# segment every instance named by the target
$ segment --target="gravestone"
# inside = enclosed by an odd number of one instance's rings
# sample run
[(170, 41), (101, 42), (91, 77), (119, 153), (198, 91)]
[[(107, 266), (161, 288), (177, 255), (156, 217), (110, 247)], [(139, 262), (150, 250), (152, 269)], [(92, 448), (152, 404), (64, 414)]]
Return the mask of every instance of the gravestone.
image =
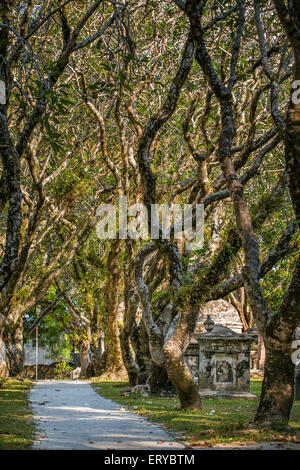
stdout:
[(204, 324), (208, 315), (214, 322), (228, 327), (237, 333), (242, 333), (243, 326), (240, 320), (238, 312), (232, 304), (222, 299), (207, 302), (200, 310), (197, 325), (192, 339), (185, 353), (185, 359), (189, 366), (195, 380), (198, 381), (199, 363), (199, 350), (198, 337), (199, 333), (203, 333), (206, 331)]
[(237, 333), (226, 326), (215, 324), (208, 315), (207, 321), (204, 324), (206, 328), (206, 332), (198, 335), (199, 353), (199, 363), (198, 384), (200, 397), (205, 398), (257, 398), (250, 390), (250, 350), (253, 339), (249, 336)]
[[(236, 308), (231, 303), (221, 299), (217, 300), (209, 301), (201, 308), (196, 328), (192, 339), (185, 353), (185, 359), (191, 369), (194, 379), (198, 382), (199, 360), (199, 352), (198, 337), (199, 333), (205, 333), (205, 328), (204, 324), (208, 315), (214, 323), (230, 328), (233, 332), (241, 334), (243, 330), (243, 326)], [(250, 370), (254, 369), (255, 371), (264, 367), (258, 364), (259, 358), (259, 339), (257, 333), (257, 329), (251, 329), (250, 337), (253, 339), (251, 347), (250, 364)], [(250, 330), (249, 329), (244, 334), (249, 336)]]

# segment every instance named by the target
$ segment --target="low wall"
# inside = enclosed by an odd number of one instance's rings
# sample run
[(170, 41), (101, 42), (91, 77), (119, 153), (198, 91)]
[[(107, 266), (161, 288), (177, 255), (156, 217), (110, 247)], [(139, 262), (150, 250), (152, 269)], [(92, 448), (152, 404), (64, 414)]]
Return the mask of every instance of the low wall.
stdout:
[[(35, 365), (36, 361), (36, 351), (35, 346), (33, 346), (32, 342), (31, 342), (24, 344), (25, 360), (25, 365)], [(53, 361), (54, 360), (49, 357), (49, 350), (40, 346), (38, 348), (38, 364), (44, 365), (48, 365), (52, 363)]]

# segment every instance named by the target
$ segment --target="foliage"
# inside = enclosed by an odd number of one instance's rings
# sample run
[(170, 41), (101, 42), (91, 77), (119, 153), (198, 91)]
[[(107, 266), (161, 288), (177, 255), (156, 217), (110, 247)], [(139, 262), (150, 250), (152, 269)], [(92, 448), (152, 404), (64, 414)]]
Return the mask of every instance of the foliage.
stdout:
[(66, 378), (69, 374), (71, 372), (72, 368), (66, 361), (62, 361), (55, 365), (55, 373), (57, 378), (60, 379)]
[[(25, 336), (37, 318), (36, 306), (50, 310), (39, 325), (40, 343), (50, 345), (53, 359), (67, 360), (69, 352), (90, 339), (93, 352), (100, 351), (100, 341), (104, 333), (108, 366), (123, 367), (119, 335), (124, 331), (122, 349), (127, 368), (143, 370), (140, 351), (151, 335), (139, 337), (145, 325), (164, 326), (164, 332), (156, 343), (162, 348), (168, 329), (176, 328), (175, 343), (184, 349), (193, 333), (196, 317), (191, 306), (198, 308), (209, 299), (225, 298), (235, 302), (247, 325), (252, 325), (253, 318), (243, 285), (243, 269), (247, 263), (245, 235), (236, 219), (236, 192), (228, 189), (233, 180), (242, 182), (244, 208), (248, 206), (251, 223), (260, 247), (257, 257), (263, 263), (275, 249), (295, 216), (285, 175), (284, 133), (278, 121), (285, 119), (294, 64), (292, 45), (287, 39), (272, 1), (253, 2), (217, 1), (200, 2), (203, 7), (195, 21), (202, 20), (206, 67), (202, 67), (195, 38), (191, 50), (192, 16), (199, 2), (187, 1), (195, 7), (190, 16), (169, 0), (114, 2), (104, 0), (91, 10), (92, 2), (73, 2), (53, 9), (52, 2), (8, 3), (9, 8), (0, 12), (3, 18), (0, 42), (0, 80), (4, 80), (9, 97), (0, 114), (5, 117), (0, 133), (0, 310), (0, 329), (5, 326), (11, 334), (19, 320), (23, 319)], [(141, 271), (149, 288), (150, 321), (141, 321), (141, 309), (133, 294), (138, 289), (134, 275), (135, 259), (145, 246), (146, 240), (134, 240), (129, 251), (127, 241), (99, 240), (96, 235), (97, 209), (101, 203), (118, 205), (119, 196), (126, 196), (129, 204), (150, 200), (158, 204), (204, 204), (204, 248), (189, 253), (179, 241), (172, 245), (178, 256), (175, 261), (157, 244), (155, 255)], [(299, 234), (295, 233), (271, 260), (263, 277), (255, 283), (272, 312), (277, 314), (290, 285), (299, 252)], [(228, 152), (232, 166), (226, 178), (218, 147), (224, 135), (224, 122), (232, 121), (233, 130)], [(219, 99), (227, 94), (214, 92), (218, 87), (230, 89), (230, 119), (226, 119)], [(213, 70), (216, 86), (211, 86), (208, 72)], [(144, 358), (155, 350), (152, 345), (144, 350)], [(242, 279), (229, 288), (227, 282)], [(178, 312), (181, 321), (172, 322)], [(170, 316), (162, 318), (169, 307)]]

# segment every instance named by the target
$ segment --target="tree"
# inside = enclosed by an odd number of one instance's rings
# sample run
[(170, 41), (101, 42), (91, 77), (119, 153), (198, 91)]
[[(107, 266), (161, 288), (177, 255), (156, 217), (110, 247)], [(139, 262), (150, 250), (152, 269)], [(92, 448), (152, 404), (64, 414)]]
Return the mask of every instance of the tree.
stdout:
[[(189, 0), (186, 3), (186, 11), (190, 21), (192, 34), (196, 50), (196, 58), (210, 86), (220, 105), (222, 126), (218, 144), (217, 157), (233, 206), (245, 258), (245, 264), (242, 271), (243, 281), (256, 323), (263, 337), (266, 348), (266, 360), (263, 387), (260, 403), (255, 419), (259, 423), (279, 422), (287, 423), (289, 418), (293, 400), (294, 388), (294, 367), (291, 357), (291, 346), (294, 330), (300, 319), (299, 312), (296, 306), (299, 293), (299, 260), (296, 265), (291, 283), (279, 311), (276, 315), (268, 309), (260, 287), (260, 279), (261, 267), (258, 241), (254, 231), (254, 224), (244, 192), (243, 184), (238, 176), (232, 157), (232, 148), (235, 136), (235, 128), (233, 108), (233, 88), (237, 79), (237, 67), (243, 31), (245, 25), (246, 11), (244, 1), (238, 1), (239, 17), (231, 53), (230, 72), (226, 86), (216, 72), (212, 59), (206, 48), (202, 23), (204, 2)], [(278, 79), (270, 72), (260, 15), (260, 9), (259, 2), (255, 2), (255, 10), (257, 30), (259, 38), (261, 59), (265, 72), (270, 82), (271, 94), (271, 110), (273, 121), (281, 135), (283, 128), (283, 123), (278, 106)], [(293, 188), (289, 185), (292, 201), (295, 196)], [(293, 172), (293, 186), (297, 178), (297, 173)]]
[[(78, 219), (68, 220), (74, 214), (75, 182), (69, 173), (69, 186), (65, 178), (64, 187), (59, 188), (59, 180), (70, 163), (70, 158), (85, 140), (84, 131), (77, 140), (71, 128), (67, 134), (66, 106), (72, 104), (66, 91), (70, 60), (75, 54), (80, 54), (82, 49), (94, 43), (114, 22), (121, 10), (108, 9), (107, 16), (97, 11), (106, 2), (100, 1), (90, 2), (86, 8), (72, 11), (69, 7), (70, 0), (53, 9), (48, 3), (42, 5), (29, 2), (26, 6), (9, 1), (1, 3), (1, 62), (0, 79), (4, 82), (6, 90), (6, 103), (1, 105), (1, 123), (0, 142), (2, 162), (1, 183), (1, 209), (2, 213), (1, 240), (0, 286), (1, 296), (0, 302), (1, 316), (0, 332), (2, 337), (3, 328), (9, 328), (18, 322), (22, 315), (42, 299), (53, 281), (72, 260), (93, 229), (95, 222), (92, 217), (95, 212), (99, 199), (106, 189), (96, 187), (85, 211), (77, 211)], [(39, 41), (41, 35), (53, 42), (55, 36), (60, 37), (54, 55), (47, 41)], [(57, 230), (64, 226), (69, 232), (68, 237), (57, 237)], [(55, 180), (58, 184), (59, 198), (55, 192)], [(62, 139), (62, 133), (66, 133), (66, 141)], [(61, 242), (58, 250), (58, 238)], [(42, 264), (42, 273), (38, 268)], [(37, 268), (32, 271), (32, 264)]]
[[(71, 318), (68, 334), (92, 351), (95, 374), (124, 374), (123, 361), (131, 385), (149, 383), (153, 389), (172, 384), (178, 393), (182, 407), (200, 409), (198, 389), (183, 356), (194, 332), (201, 306), (209, 300), (225, 298), (238, 305), (244, 328), (255, 323), (267, 347), (266, 373), (256, 422), (278, 421), (287, 422), (292, 402), (293, 370), (290, 351), (293, 329), (300, 317), (293, 305), (299, 292), (297, 259), (299, 247), (298, 213), (297, 105), (292, 100), (286, 115), (293, 71), (297, 69), (297, 8), (282, 2), (233, 0), (228, 2), (195, 0), (110, 2), (75, 3), (70, 0), (51, 8), (46, 2), (26, 11), (7, 1), (3, 14), (1, 47), (4, 59), (0, 69), (9, 99), (2, 109), (2, 156), (0, 202), (4, 224), (0, 230), (1, 244), (2, 288), (0, 302), (1, 322), (12, 341), (20, 344), (22, 319), (38, 302), (43, 303), (54, 287), (57, 296), (45, 302), (40, 321), (50, 313), (56, 316), (58, 303), (63, 302)], [(168, 239), (159, 225), (159, 239), (123, 239), (122, 223), (117, 226), (114, 240), (98, 240), (95, 232), (97, 208), (101, 203), (118, 205), (125, 196), (128, 205), (144, 203), (150, 215), (152, 204), (204, 205), (204, 244), (201, 249), (188, 250), (185, 244), (187, 233), (177, 240), (173, 220)], [(39, 40), (42, 31), (46, 41)], [(278, 394), (281, 387), (287, 394)]]

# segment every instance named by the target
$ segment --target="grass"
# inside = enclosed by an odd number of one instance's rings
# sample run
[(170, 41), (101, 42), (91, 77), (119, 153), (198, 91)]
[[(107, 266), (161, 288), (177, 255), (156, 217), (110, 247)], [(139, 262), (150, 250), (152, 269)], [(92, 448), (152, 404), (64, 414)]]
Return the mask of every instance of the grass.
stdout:
[[(256, 428), (248, 424), (253, 420), (258, 403), (258, 399), (224, 399), (220, 400), (209, 399), (203, 400), (203, 409), (199, 411), (181, 410), (178, 398), (143, 397), (139, 394), (132, 396), (120, 396), (120, 391), (128, 388), (128, 382), (94, 382), (93, 385), (96, 391), (103, 396), (111, 399), (127, 407), (134, 412), (169, 429), (174, 432), (181, 433), (184, 440), (194, 447), (209, 446), (234, 443), (277, 442), (300, 442), (300, 401), (294, 402), (289, 428), (282, 429)], [(261, 380), (252, 380), (251, 389), (259, 398), (261, 387)]]
[(32, 385), (32, 382), (28, 380), (21, 381), (12, 379), (6, 379), (0, 386), (0, 450), (21, 450), (28, 449), (33, 441), (34, 429), (31, 412), (28, 406), (28, 393)]

